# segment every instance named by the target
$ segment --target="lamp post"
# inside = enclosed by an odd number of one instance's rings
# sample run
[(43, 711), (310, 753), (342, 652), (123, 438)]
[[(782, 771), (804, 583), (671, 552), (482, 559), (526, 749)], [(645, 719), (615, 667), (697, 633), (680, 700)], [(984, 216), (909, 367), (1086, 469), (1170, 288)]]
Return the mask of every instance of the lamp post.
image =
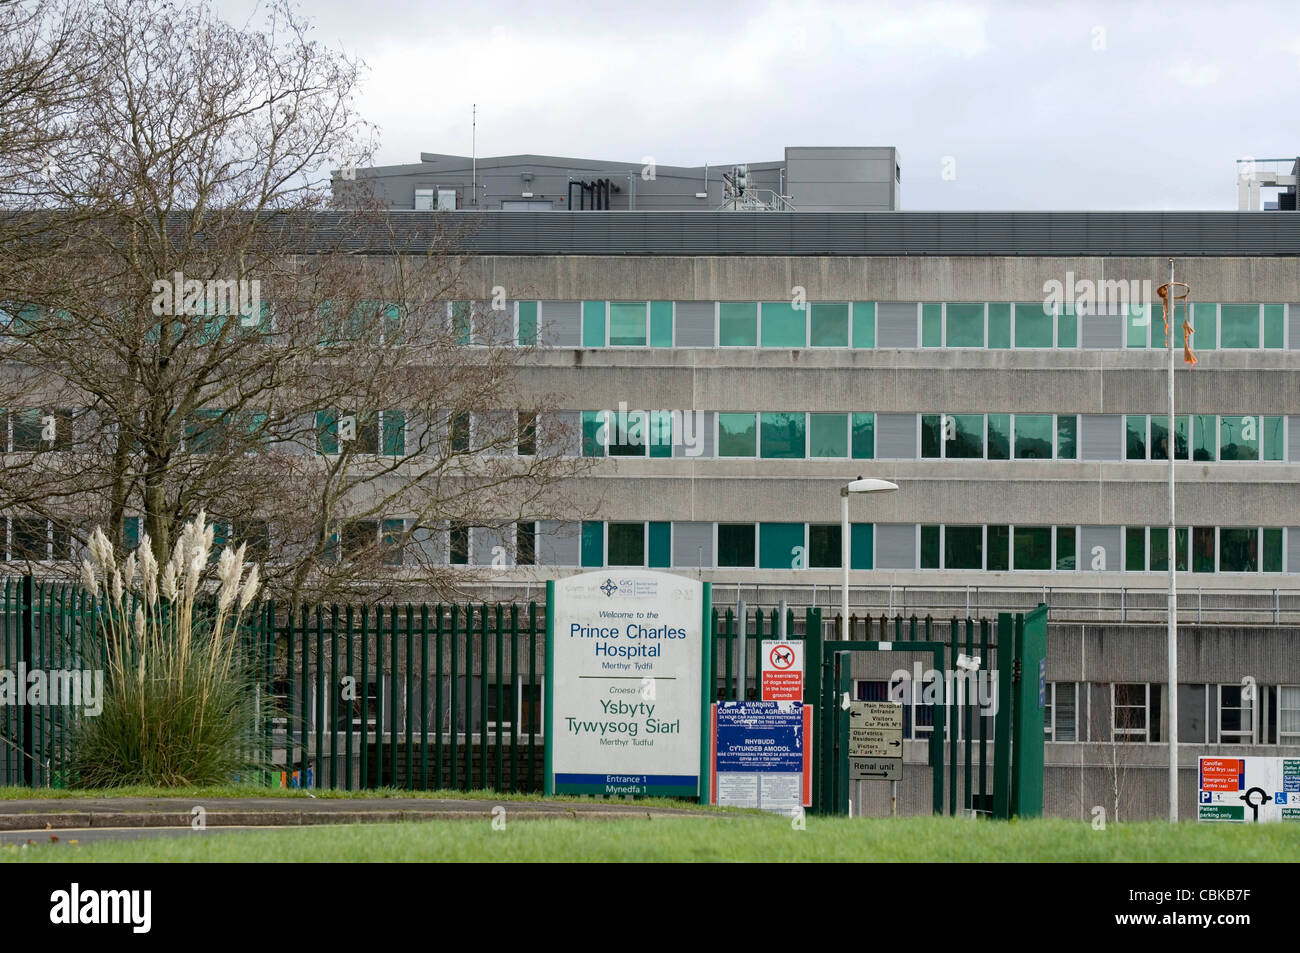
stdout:
[(840, 488), (842, 520), (842, 609), (841, 640), (848, 640), (849, 598), (850, 532), (848, 502), (851, 494), (859, 494), (889, 492), (897, 490), (898, 486), (891, 482), (874, 478), (865, 479), (860, 476), (855, 480)]

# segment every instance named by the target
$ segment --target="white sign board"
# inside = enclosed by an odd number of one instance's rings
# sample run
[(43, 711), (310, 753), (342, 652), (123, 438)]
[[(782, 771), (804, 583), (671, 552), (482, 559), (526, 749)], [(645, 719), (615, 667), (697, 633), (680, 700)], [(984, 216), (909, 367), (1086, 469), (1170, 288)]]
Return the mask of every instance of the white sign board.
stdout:
[(1241, 822), (1300, 821), (1300, 759), (1290, 758), (1201, 756), (1198, 760), (1198, 821)]
[(702, 680), (705, 608), (703, 586), (696, 580), (653, 571), (631, 570), (580, 574), (555, 581), (549, 607), (547, 676), (548, 696), (547, 773), (551, 793), (698, 797), (700, 785)]

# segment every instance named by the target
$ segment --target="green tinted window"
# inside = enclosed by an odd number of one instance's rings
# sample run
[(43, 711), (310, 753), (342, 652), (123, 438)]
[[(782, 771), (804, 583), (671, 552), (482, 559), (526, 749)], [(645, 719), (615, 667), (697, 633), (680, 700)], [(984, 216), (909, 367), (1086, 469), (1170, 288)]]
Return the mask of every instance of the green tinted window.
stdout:
[(672, 424), (672, 411), (651, 411), (649, 421), (649, 456), (653, 458), (668, 458), (672, 456), (673, 429)]
[(643, 523), (622, 523), (610, 522), (608, 526), (608, 555), (607, 566), (643, 566), (645, 562), (645, 527)]
[(950, 303), (946, 307), (947, 333), (946, 345), (950, 347), (984, 347), (985, 342), (984, 311), (984, 304)]
[[(1155, 460), (1167, 460), (1167, 443), (1168, 439), (1167, 424), (1167, 415), (1151, 415), (1150, 420), (1150, 459)], [(1188, 456), (1188, 416), (1179, 414), (1176, 418), (1175, 439), (1175, 460), (1185, 460)]]
[(921, 458), (939, 458), (941, 454), (942, 442), (944, 431), (944, 415), (934, 414), (923, 414), (921, 418)]
[(759, 568), (770, 569), (783, 569), (802, 568), (807, 565), (804, 538), (804, 523), (759, 523)]
[(1146, 561), (1145, 527), (1125, 527), (1125, 571), (1145, 572)]
[(1263, 418), (1263, 437), (1264, 459), (1268, 461), (1281, 461), (1285, 459), (1285, 418), (1280, 416), (1267, 416)]
[(761, 457), (772, 459), (801, 459), (805, 457), (805, 425), (806, 415), (802, 413), (778, 413), (766, 412), (761, 414)]
[(1222, 416), (1220, 420), (1220, 459), (1226, 461), (1259, 460), (1259, 418), (1252, 416)]
[(922, 347), (942, 347), (942, 304), (928, 303), (922, 306)]
[(1283, 537), (1281, 528), (1264, 528), (1263, 533), (1263, 572), (1283, 572)]
[(1264, 348), (1282, 348), (1284, 339), (1284, 305), (1263, 305), (1263, 320)]
[(718, 566), (723, 567), (755, 567), (755, 523), (744, 524), (719, 524), (717, 528), (718, 534)]
[(1014, 314), (1015, 348), (1049, 348), (1053, 346), (1053, 314), (1045, 310), (1042, 302), (1035, 303), (1016, 303)]
[(1056, 419), (1057, 423), (1057, 459), (1068, 460), (1077, 459), (1077, 415), (1058, 415)]
[(988, 571), (1007, 571), (1010, 567), (1010, 528), (1006, 525), (989, 525), (987, 529), (987, 544), (988, 548), (987, 565)]
[(809, 456), (815, 458), (845, 458), (849, 457), (848, 414), (824, 414), (814, 413), (809, 415)]
[(1225, 348), (1260, 348), (1260, 307), (1256, 305), (1222, 304), (1220, 311), (1220, 347)]
[(873, 570), (873, 550), (874, 524), (853, 523), (850, 528), (850, 568), (854, 570)]
[(582, 425), (583, 457), (602, 457), (606, 455), (605, 446), (609, 436), (605, 423), (605, 411), (582, 411)]
[(581, 548), (581, 566), (586, 567), (601, 567), (604, 562), (604, 523), (597, 521), (584, 521), (582, 525)]
[(874, 459), (874, 413), (854, 413), (851, 418), (852, 433), (851, 438), (851, 450), (853, 459)]
[(650, 306), (650, 347), (671, 347), (673, 343), (673, 327), (674, 305), (672, 301), (651, 301)]
[(519, 345), (536, 345), (538, 329), (538, 301), (519, 301), (518, 306), (518, 333), (517, 340)]
[(757, 304), (753, 302), (722, 302), (720, 306), (719, 323), (719, 344), (725, 346), (734, 346), (751, 347), (757, 346)]
[(988, 414), (988, 459), (1005, 460), (1010, 459), (1011, 423), (1011, 414)]
[(813, 347), (847, 347), (849, 343), (849, 305), (845, 303), (813, 303), (811, 308), (810, 342)]
[(316, 428), (318, 439), (318, 449), (320, 453), (329, 455), (338, 453), (338, 414), (333, 411), (319, 411), (316, 415)]
[[(1168, 543), (1168, 527), (1150, 527), (1150, 571), (1167, 571), (1169, 566)], [(1188, 529), (1184, 527), (1178, 529), (1176, 535), (1177, 550), (1176, 571), (1188, 571)]]
[(1191, 419), (1192, 427), (1192, 437), (1193, 459), (1197, 461), (1214, 461), (1217, 457), (1217, 436), (1216, 419), (1214, 415), (1193, 415)]
[(1056, 570), (1061, 571), (1067, 571), (1077, 569), (1076, 528), (1072, 526), (1066, 527), (1058, 526), (1056, 530)]
[(1218, 572), (1259, 572), (1258, 555), (1259, 531), (1255, 528), (1236, 528), (1224, 527), (1219, 530), (1220, 547)]
[(620, 412), (612, 415), (612, 424), (607, 435), (608, 451), (610, 456), (645, 456), (650, 439), (648, 413), (643, 411), (633, 411), (625, 414)]
[(950, 525), (945, 527), (944, 536), (944, 569), (983, 569), (983, 526)]
[(582, 307), (582, 344), (583, 348), (602, 347), (606, 345), (606, 301), (584, 301)]
[(1073, 309), (1063, 309), (1057, 317), (1057, 348), (1076, 348), (1078, 344), (1078, 319)]
[(840, 524), (828, 525), (810, 524), (808, 530), (808, 567), (813, 568), (840, 568), (842, 564), (842, 550), (841, 545), (842, 533)]
[(1006, 349), (1011, 347), (1011, 305), (1007, 303), (988, 303), (988, 347), (992, 349)]
[(806, 346), (806, 329), (808, 314), (806, 307), (797, 307), (791, 302), (764, 302), (761, 307), (761, 342), (763, 347), (778, 347), (801, 348)]
[(452, 324), (453, 332), (457, 344), (464, 346), (471, 344), (471, 306), (469, 302), (452, 302)]
[(946, 457), (950, 459), (961, 458), (982, 458), (984, 454), (984, 418), (982, 414), (957, 414), (948, 416), (943, 425), (947, 428), (945, 450)]
[(609, 308), (609, 346), (644, 346), (647, 342), (647, 311), (645, 302), (611, 302)]
[(671, 522), (651, 522), (649, 526), (648, 547), (648, 567), (653, 568), (669, 568), (671, 560)]
[(386, 455), (395, 456), (401, 456), (405, 454), (405, 412), (398, 410), (384, 411), (382, 417), (382, 437), (381, 452)]
[(1126, 347), (1133, 348), (1147, 348), (1150, 340), (1151, 312), (1151, 304), (1145, 304), (1130, 303), (1126, 307)]
[[(1192, 346), (1194, 351), (1202, 351), (1215, 350), (1217, 341), (1217, 317), (1218, 305), (1210, 303), (1194, 303), (1193, 308), (1193, 321), (1194, 333), (1192, 337)], [(1162, 329), (1157, 329), (1153, 335), (1162, 335)]]
[(1051, 527), (1018, 527), (1014, 528), (1014, 569), (1019, 570), (1050, 570), (1052, 563), (1052, 536)]
[(940, 525), (921, 525), (920, 530), (921, 539), (920, 558), (920, 569), (941, 569), (940, 556)]
[(1192, 571), (1200, 573), (1214, 573), (1216, 565), (1215, 540), (1215, 527), (1195, 527), (1192, 536)]
[(757, 453), (757, 440), (756, 415), (752, 413), (718, 413), (718, 457), (755, 457)]
[(1015, 439), (1015, 458), (1020, 459), (1053, 459), (1053, 415), (1029, 415), (1017, 414), (1014, 419)]
[(1147, 438), (1147, 417), (1143, 415), (1127, 415), (1126, 419), (1126, 459), (1133, 460), (1147, 460), (1146, 444)]
[(853, 348), (873, 348), (875, 344), (875, 302), (855, 302), (852, 307), (853, 337), (852, 344)]

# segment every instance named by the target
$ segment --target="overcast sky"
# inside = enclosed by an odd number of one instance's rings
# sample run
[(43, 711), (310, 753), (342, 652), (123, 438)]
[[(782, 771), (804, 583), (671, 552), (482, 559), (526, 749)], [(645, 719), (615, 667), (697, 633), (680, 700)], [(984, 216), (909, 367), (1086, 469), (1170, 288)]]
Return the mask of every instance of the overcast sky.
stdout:
[[(381, 130), (380, 164), (416, 162), (420, 152), (471, 153), (471, 103), (478, 104), (477, 149), (479, 156), (527, 153), (666, 164), (716, 165), (781, 159), (786, 145), (894, 145), (900, 150), (904, 209), (1228, 209), (1236, 206), (1235, 159), (1300, 155), (1295, 106), (1300, 87), (1300, 19), (1296, 2), (1043, 2), (1032, 0), (973, 2), (731, 2), (727, 0), (607, 0), (598, 3), (387, 0), (304, 0), (302, 8), (317, 24), (319, 39), (357, 54), (370, 68), (358, 105)], [(243, 23), (257, 6), (255, 0), (217, 0), (225, 19)]]

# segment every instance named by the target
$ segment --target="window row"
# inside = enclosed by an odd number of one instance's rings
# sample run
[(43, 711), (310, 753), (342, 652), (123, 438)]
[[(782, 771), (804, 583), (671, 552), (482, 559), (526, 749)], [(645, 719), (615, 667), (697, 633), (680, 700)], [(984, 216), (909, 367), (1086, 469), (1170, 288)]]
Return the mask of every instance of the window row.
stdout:
[[(516, 343), (568, 348), (651, 347), (840, 348), (848, 349), (947, 348), (986, 349), (1141, 349), (1166, 347), (1162, 304), (1118, 304), (1082, 311), (1069, 302), (807, 302), (800, 299), (784, 301), (515, 301), (505, 307), (513, 317)], [(1288, 341), (1288, 304), (1193, 304), (1191, 345), (1195, 350), (1300, 348), (1300, 341)], [(501, 314), (463, 302), (455, 305), (463, 315), (463, 343), (493, 335), (470, 330), (471, 311), (496, 330)], [(1182, 309), (1174, 321), (1176, 341), (1181, 340)]]
[[(1197, 415), (1175, 415), (1174, 452), (1176, 460), (1213, 461), (1284, 461), (1286, 457), (1287, 425), (1284, 416)], [(1168, 460), (1168, 419), (1167, 415), (1125, 415), (1125, 455), (1128, 460)]]

